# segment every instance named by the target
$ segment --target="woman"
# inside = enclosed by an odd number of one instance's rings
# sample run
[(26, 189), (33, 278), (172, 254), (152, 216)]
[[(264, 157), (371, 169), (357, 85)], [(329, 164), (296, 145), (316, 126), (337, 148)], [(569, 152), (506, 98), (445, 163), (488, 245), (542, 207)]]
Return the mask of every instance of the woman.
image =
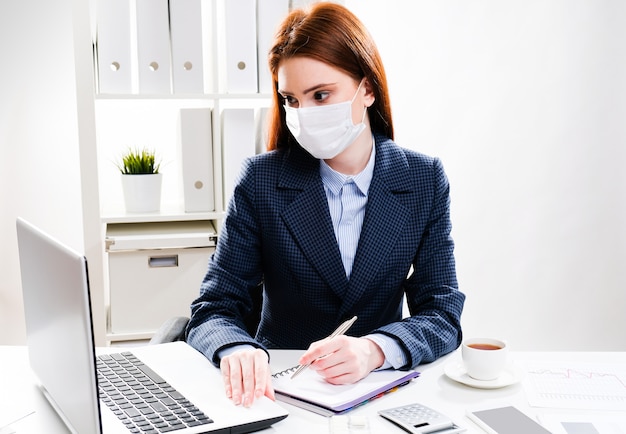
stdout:
[[(376, 369), (406, 369), (433, 360), (457, 348), (461, 340), (460, 317), (465, 297), (457, 288), (449, 207), (449, 185), (440, 161), (395, 145), (386, 78), (377, 48), (361, 22), (343, 6), (323, 1), (306, 10), (293, 10), (282, 23), (268, 57), (274, 85), (269, 134), (269, 152), (246, 161), (231, 200), (215, 253), (210, 261), (199, 297), (192, 305), (192, 316), (187, 331), (187, 341), (222, 368), (227, 395), (237, 404), (249, 405), (262, 394), (274, 399), (266, 348), (308, 349), (298, 362), (308, 364), (331, 384), (354, 383)], [(262, 283), (263, 302), (260, 322), (254, 338), (246, 330), (244, 319), (253, 309), (252, 292)], [(342, 321), (356, 314), (359, 318), (345, 335), (325, 340)], [(405, 295), (411, 316), (402, 320), (402, 305)]]

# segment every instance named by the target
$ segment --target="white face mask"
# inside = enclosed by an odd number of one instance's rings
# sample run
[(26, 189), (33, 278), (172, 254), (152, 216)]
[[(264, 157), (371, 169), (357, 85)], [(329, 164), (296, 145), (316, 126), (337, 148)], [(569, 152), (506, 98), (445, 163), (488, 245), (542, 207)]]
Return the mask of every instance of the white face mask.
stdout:
[(361, 86), (362, 80), (354, 96), (350, 101), (322, 106), (317, 106), (302, 108), (296, 108), (285, 106), (287, 126), (300, 145), (314, 157), (320, 159), (332, 159), (348, 147), (365, 129), (364, 119), (366, 111), (365, 107), (361, 123), (354, 125), (352, 119), (352, 105)]

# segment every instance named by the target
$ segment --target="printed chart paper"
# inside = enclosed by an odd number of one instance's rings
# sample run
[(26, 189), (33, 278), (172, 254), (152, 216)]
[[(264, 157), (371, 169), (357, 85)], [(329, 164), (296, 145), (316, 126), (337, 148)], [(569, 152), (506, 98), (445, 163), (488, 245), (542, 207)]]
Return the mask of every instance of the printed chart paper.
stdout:
[(523, 383), (530, 406), (575, 409), (598, 410), (617, 410), (626, 411), (626, 366), (618, 364), (593, 364), (557, 362), (530, 362), (525, 364), (526, 375)]

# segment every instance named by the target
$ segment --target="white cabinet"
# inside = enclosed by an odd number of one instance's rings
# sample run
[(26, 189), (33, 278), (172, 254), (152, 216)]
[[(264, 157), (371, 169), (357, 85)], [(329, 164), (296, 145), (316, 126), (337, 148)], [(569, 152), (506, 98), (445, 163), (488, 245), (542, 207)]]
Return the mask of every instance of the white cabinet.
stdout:
[(110, 300), (108, 338), (112, 340), (136, 340), (147, 339), (164, 322), (173, 316), (189, 316), (189, 301), (197, 297), (200, 284), (205, 273), (209, 256), (213, 253), (218, 234), (209, 220), (142, 223), (112, 223), (107, 225), (106, 236), (110, 288), (109, 293)]

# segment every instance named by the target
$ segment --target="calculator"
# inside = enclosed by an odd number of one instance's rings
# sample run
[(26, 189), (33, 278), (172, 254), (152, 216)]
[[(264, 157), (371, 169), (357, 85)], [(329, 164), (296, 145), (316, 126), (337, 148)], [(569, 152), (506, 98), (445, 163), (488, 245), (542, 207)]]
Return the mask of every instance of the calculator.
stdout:
[(444, 415), (426, 406), (416, 403), (406, 405), (379, 411), (379, 415), (392, 422), (408, 432), (414, 434), (425, 434), (435, 432), (439, 432), (445, 434), (459, 433), (466, 430), (459, 427), (453, 423), (453, 421)]

